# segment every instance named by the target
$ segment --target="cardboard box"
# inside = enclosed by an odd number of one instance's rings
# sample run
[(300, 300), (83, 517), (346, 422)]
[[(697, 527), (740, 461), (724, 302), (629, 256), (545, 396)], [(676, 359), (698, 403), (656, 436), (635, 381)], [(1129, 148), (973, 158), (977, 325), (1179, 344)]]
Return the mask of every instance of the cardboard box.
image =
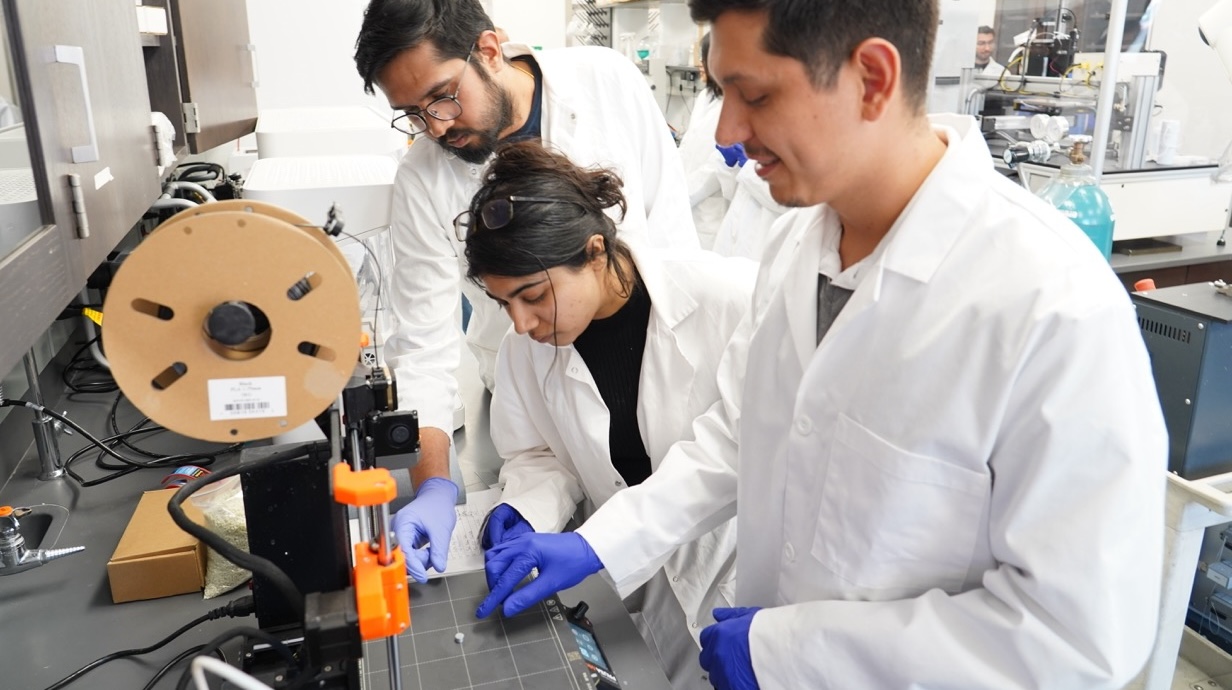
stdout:
[[(173, 521), (166, 507), (176, 489), (145, 491), (107, 566), (112, 598), (115, 603), (156, 598), (199, 591), (203, 589), (206, 569), (206, 547), (199, 540), (180, 529)], [(188, 501), (182, 506), (187, 516), (199, 525), (204, 522), (201, 512)]]

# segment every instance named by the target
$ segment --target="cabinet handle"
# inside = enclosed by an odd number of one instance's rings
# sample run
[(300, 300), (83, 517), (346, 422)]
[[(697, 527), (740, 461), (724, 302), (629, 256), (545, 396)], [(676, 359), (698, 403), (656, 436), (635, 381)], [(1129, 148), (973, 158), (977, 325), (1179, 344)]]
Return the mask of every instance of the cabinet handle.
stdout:
[(99, 153), (86, 72), (84, 52), (81, 46), (54, 45), (55, 62), (74, 65), (78, 67), (85, 108), (85, 117), (90, 139), (89, 145), (75, 146), (71, 147), (73, 163), (85, 163), (99, 160)]
[(251, 43), (247, 43), (244, 48), (250, 53), (250, 63), (252, 76), (251, 85), (254, 88), (259, 87), (259, 74), (257, 50), (257, 46)]

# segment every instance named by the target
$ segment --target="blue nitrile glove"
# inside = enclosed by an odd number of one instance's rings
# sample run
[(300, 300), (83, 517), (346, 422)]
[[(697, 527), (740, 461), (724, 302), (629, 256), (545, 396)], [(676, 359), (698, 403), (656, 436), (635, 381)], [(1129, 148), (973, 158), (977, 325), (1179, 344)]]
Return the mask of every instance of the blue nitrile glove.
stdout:
[(422, 482), (413, 500), (396, 513), (392, 523), (398, 542), (405, 556), (407, 572), (416, 582), (423, 583), (427, 582), (427, 569), (429, 565), (440, 573), (445, 571), (451, 537), (457, 520), (455, 506), (459, 489), (453, 482), (445, 478), (433, 477)]
[[(477, 618), (486, 618), (504, 601), (502, 609), (505, 616), (514, 616), (556, 592), (574, 586), (590, 575), (603, 569), (603, 564), (582, 536), (573, 532), (568, 533), (524, 534), (495, 547), (485, 552), (485, 568), (489, 583), (496, 582), (488, 597), (481, 603), (476, 613)], [(539, 576), (514, 593), (514, 588), (535, 568), (539, 569)]]
[(744, 148), (742, 144), (738, 142), (732, 146), (726, 147), (716, 144), (716, 148), (722, 155), (728, 167), (741, 167), (748, 159)]
[[(526, 521), (516, 509), (504, 502), (496, 506), (487, 517), (481, 541), (481, 547), (486, 550), (498, 545), (522, 534), (535, 531), (528, 521)], [(492, 583), (488, 582), (491, 589)]]
[(749, 634), (754, 615), (761, 607), (748, 607), (726, 608), (714, 608), (713, 614), (717, 622), (703, 629), (700, 635), (701, 644), (700, 665), (708, 673), (711, 684), (718, 690), (757, 690), (759, 686), (752, 667)]

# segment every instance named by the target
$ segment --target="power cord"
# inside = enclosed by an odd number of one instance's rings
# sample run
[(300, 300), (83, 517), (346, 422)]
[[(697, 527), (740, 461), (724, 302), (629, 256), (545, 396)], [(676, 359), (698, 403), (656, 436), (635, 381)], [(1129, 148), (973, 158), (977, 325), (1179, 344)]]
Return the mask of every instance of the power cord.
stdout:
[[(204, 649), (206, 645), (202, 644), (189, 648), (175, 657), (161, 668), (155, 675), (141, 690), (152, 690), (170, 671), (174, 667), (188, 658), (195, 656)], [(218, 658), (225, 662), (225, 655), (219, 650), (215, 650)]]
[[(239, 627), (231, 629), (221, 634), (206, 644), (202, 650), (202, 655), (208, 655), (221, 648), (223, 644), (233, 639), (239, 638), (260, 640), (266, 643), (283, 658), (287, 665), (289, 679), (298, 675), (302, 661), (297, 659), (283, 642), (266, 631), (256, 628)], [(176, 686), (176, 690), (185, 690), (192, 677), (192, 666), (185, 668)]]
[(204, 487), (232, 476), (302, 459), (308, 455), (304, 446), (295, 446), (252, 462), (232, 466), (191, 480), (174, 493), (168, 503), (168, 510), (174, 522), (182, 529), (203, 542), (228, 561), (242, 568), (263, 576), (277, 589), (292, 609), (296, 620), (302, 620), (304, 612), (303, 595), (288, 575), (272, 561), (246, 552), (234, 546), (217, 534), (189, 519), (181, 506), (187, 498)]
[(49, 686), (45, 690), (58, 690), (76, 681), (89, 672), (107, 663), (118, 659), (141, 655), (158, 650), (184, 633), (205, 622), (225, 617), (241, 617), (250, 615), (255, 611), (254, 598), (250, 595), (246, 595), (208, 612), (188, 623), (160, 641), (149, 647), (119, 651), (97, 659)]

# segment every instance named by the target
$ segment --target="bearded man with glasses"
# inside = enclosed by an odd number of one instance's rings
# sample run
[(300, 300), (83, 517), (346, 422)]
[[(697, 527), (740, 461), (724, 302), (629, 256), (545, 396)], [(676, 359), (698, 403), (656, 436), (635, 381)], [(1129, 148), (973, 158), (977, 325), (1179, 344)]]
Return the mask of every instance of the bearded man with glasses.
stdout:
[(630, 61), (609, 48), (579, 47), (531, 52), (526, 46), (502, 42), (478, 0), (371, 0), (356, 45), (355, 64), (369, 94), (379, 87), (396, 112), (391, 125), (417, 140), (404, 157), (397, 174), (390, 221), (395, 256), (392, 304), (399, 328), (384, 345), (385, 359), (398, 376), (399, 408), (419, 410), (421, 459), (411, 473), (417, 497), (394, 517), (394, 528), (407, 555), (408, 571), (416, 580), (425, 582), (427, 567), (443, 572), (455, 519), (453, 505), (459, 489), (448, 479), (458, 386), (456, 374), (461, 354), (460, 296), (466, 292), (474, 309), (466, 335), (485, 385), (492, 390), (495, 355), (511, 321), (475, 287), (463, 280), (467, 262), (453, 222), (481, 185), (486, 163), (499, 142), (537, 137), (579, 165), (612, 168), (623, 180), (628, 210), (618, 232), (654, 247), (697, 248), (683, 170), (668, 129), (641, 73)]

